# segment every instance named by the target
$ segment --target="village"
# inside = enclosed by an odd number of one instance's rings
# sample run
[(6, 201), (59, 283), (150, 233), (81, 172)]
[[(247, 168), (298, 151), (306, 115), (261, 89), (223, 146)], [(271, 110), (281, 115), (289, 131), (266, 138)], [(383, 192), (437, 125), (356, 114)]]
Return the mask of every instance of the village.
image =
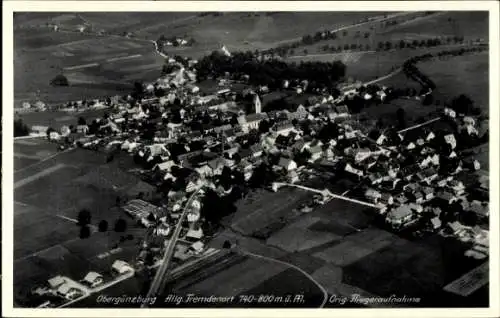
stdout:
[[(151, 84), (136, 84), (131, 95), (100, 100), (69, 102), (59, 108), (67, 112), (77, 112), (83, 109), (102, 108), (107, 110), (105, 115), (90, 122), (82, 118), (73, 126), (56, 129), (40, 125), (31, 127), (31, 135), (46, 138), (58, 145), (61, 152), (76, 147), (106, 152), (109, 162), (122, 155), (132, 156), (139, 167), (136, 172), (151, 186), (137, 197), (121, 205), (122, 211), (149, 230), (136, 260), (116, 261), (113, 268), (117, 275), (114, 279), (123, 279), (144, 267), (159, 266), (164, 251), (175, 228), (181, 223), (182, 229), (173, 257), (183, 263), (207, 253), (209, 240), (217, 234), (218, 224), (222, 218), (234, 212), (234, 203), (244, 197), (250, 188), (263, 188), (277, 192), (281, 186), (297, 186), (316, 193), (314, 199), (300, 208), (305, 213), (333, 199), (351, 200), (370, 207), (388, 230), (417, 237), (432, 233), (454, 238), (469, 246), (466, 256), (477, 259), (488, 258), (489, 181), (487, 173), (482, 172), (480, 162), (466, 152), (470, 144), (479, 144), (479, 118), (445, 106), (434, 119), (401, 130), (393, 126), (374, 129), (360, 123), (358, 111), (352, 111), (359, 99), (371, 107), (383, 107), (395, 92), (386, 86), (356, 84), (332, 94), (317, 89), (292, 109), (266, 111), (262, 100), (274, 91), (265, 85), (255, 87), (248, 84), (248, 75), (236, 80), (229, 74), (212, 80), (218, 86), (208, 93), (199, 88), (195, 68), (197, 61), (192, 59), (167, 58), (169, 73)], [(80, 284), (67, 277), (57, 276), (49, 280), (48, 286), (37, 288), (38, 295), (61, 295), (69, 302), (89, 294), (89, 290), (106, 284), (100, 273), (90, 272)], [(337, 180), (345, 179), (357, 185), (343, 194), (334, 194), (327, 188), (315, 189), (306, 185), (318, 168), (333, 174)], [(308, 81), (300, 79), (284, 80), (278, 90), (302, 97), (308, 89)], [(45, 104), (37, 101), (35, 108), (44, 112)], [(196, 199), (186, 206), (194, 192), (199, 193)], [(424, 99), (428, 91), (412, 98)], [(180, 220), (187, 208), (186, 218)], [(224, 47), (223, 54), (231, 55)], [(445, 126), (435, 125), (445, 121)], [(43, 306), (55, 306), (49, 302)], [(32, 108), (26, 103), (24, 109)]]

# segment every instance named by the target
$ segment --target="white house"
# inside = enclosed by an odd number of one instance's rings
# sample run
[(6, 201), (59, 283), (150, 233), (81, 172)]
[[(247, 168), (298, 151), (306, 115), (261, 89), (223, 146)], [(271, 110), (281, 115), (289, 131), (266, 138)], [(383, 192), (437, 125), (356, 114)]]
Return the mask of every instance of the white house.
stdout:
[(116, 260), (112, 265), (112, 269), (118, 273), (121, 274), (125, 274), (130, 272), (134, 272), (134, 270), (127, 262), (120, 260)]
[(96, 272), (91, 271), (84, 277), (83, 281), (89, 285), (93, 288), (97, 286), (102, 284), (104, 282), (103, 277), (102, 275)]
[(447, 134), (449, 135), (445, 135), (444, 138), (446, 143), (450, 144), (452, 149), (455, 149), (457, 144), (455, 137), (453, 134)]
[(447, 116), (452, 117), (450, 118), (455, 118), (456, 116), (456, 112), (450, 108), (445, 108), (444, 110), (444, 114)]

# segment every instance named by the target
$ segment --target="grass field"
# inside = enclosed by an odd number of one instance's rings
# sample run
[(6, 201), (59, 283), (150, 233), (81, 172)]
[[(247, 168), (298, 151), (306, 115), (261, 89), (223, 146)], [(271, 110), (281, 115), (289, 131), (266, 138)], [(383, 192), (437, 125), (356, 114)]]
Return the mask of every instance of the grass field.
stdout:
[(436, 92), (448, 100), (460, 94), (465, 94), (471, 97), (475, 101), (476, 105), (481, 107), (484, 113), (488, 113), (489, 109), (489, 57), (487, 52), (483, 52), (478, 54), (469, 54), (462, 56), (450, 58), (446, 60), (434, 60), (427, 63), (421, 63), (417, 66), (422, 72), (433, 80), (436, 84), (437, 88)]
[(292, 210), (300, 205), (300, 203), (309, 199), (313, 196), (305, 191), (289, 188), (285, 188), (276, 193), (270, 192), (265, 190), (261, 190), (244, 199), (243, 201), (238, 202), (237, 211), (231, 218), (230, 224), (233, 228), (246, 234), (253, 234), (260, 233), (264, 236), (268, 236), (272, 232), (271, 228), (265, 229), (275, 224), (279, 229), (279, 224), (286, 225), (286, 220), (296, 214)]

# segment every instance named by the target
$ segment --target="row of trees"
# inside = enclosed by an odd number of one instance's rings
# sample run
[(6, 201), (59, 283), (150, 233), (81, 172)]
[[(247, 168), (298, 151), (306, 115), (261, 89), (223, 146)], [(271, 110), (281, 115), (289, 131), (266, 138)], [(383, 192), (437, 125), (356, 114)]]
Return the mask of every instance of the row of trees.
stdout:
[[(80, 238), (83, 239), (90, 237), (91, 233), (90, 227), (92, 218), (91, 212), (87, 209), (83, 209), (78, 213), (77, 220), (77, 225), (80, 226)], [(126, 220), (122, 218), (118, 218), (114, 225), (114, 231), (120, 233), (125, 232), (128, 226)], [(98, 224), (97, 228), (99, 232), (104, 232), (108, 231), (109, 225), (107, 220), (101, 220)]]
[(231, 58), (218, 52), (214, 52), (200, 60), (196, 66), (198, 77), (201, 80), (211, 76), (216, 77), (224, 76), (228, 74), (235, 78), (240, 78), (244, 75), (248, 75), (250, 83), (254, 85), (266, 85), (271, 89), (280, 88), (284, 80), (297, 79), (306, 80), (317, 83), (318, 87), (328, 87), (332, 86), (345, 75), (346, 67), (341, 61), (327, 62), (314, 62), (288, 63), (274, 59), (259, 62), (253, 52), (235, 52)]

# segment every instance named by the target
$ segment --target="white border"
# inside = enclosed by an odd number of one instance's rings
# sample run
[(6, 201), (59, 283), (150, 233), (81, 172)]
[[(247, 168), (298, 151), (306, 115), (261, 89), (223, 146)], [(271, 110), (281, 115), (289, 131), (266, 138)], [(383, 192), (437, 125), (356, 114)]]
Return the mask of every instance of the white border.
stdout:
[[(499, 202), (497, 194), (499, 193), (498, 170), (499, 149), (497, 143), (499, 139), (499, 100), (498, 96), (499, 78), (499, 3), (495, 1), (356, 1), (349, 2), (319, 1), (272, 1), (266, 2), (246, 1), (58, 1), (3, 1), (3, 102), (3, 124), (2, 209), (3, 213), (2, 250), (2, 315), (10, 317), (175, 317), (251, 317), (255, 316), (292, 317), (315, 317), (346, 316), (350, 317), (367, 316), (396, 317), (499, 317), (499, 258)], [(146, 311), (142, 309), (29, 309), (13, 308), (13, 189), (13, 160), (12, 156), (13, 148), (13, 11), (74, 11), (84, 11), (279, 11), (398, 11), (445, 10), (449, 11), (462, 10), (476, 11), (481, 10), (489, 11), (490, 15), (490, 154), (490, 230), (490, 309), (480, 309), (445, 308), (441, 309), (342, 309), (285, 309), (281, 310), (267, 309), (150, 309)]]

